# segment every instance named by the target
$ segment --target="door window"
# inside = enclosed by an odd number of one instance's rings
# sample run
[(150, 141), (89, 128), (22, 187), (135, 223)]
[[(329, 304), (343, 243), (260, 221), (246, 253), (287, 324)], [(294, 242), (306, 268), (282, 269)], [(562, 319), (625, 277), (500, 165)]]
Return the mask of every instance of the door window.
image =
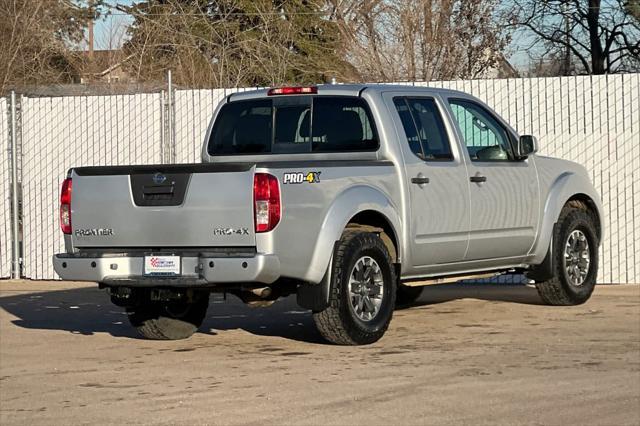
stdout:
[(465, 100), (457, 99), (450, 99), (449, 102), (454, 117), (458, 124), (460, 132), (469, 154), (472, 161), (513, 161), (514, 158), (510, 141), (509, 136), (506, 130), (493, 115), (477, 103)]
[(410, 149), (420, 158), (426, 161), (453, 160), (453, 156), (451, 150), (449, 141), (444, 123), (434, 99), (430, 98), (403, 98), (395, 97), (394, 104), (402, 122)]

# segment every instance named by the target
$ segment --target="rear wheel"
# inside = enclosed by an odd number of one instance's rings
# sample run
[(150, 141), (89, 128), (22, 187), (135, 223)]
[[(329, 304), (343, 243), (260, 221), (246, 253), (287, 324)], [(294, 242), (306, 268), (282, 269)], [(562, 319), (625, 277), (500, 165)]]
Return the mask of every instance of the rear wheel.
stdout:
[(584, 204), (578, 201), (571, 201), (563, 208), (554, 233), (553, 251), (554, 261), (554, 276), (549, 280), (536, 283), (538, 293), (544, 302), (551, 305), (575, 305), (584, 303), (589, 299), (595, 287), (598, 264), (598, 247), (599, 243), (596, 230), (596, 223), (592, 213)]
[(126, 308), (130, 322), (144, 338), (158, 340), (173, 340), (184, 339), (192, 336), (204, 320), (208, 306), (209, 294), (201, 294), (193, 301), (153, 302), (148, 300), (138, 306)]
[(353, 345), (370, 344), (380, 339), (387, 329), (392, 317), (395, 302), (396, 278), (391, 258), (384, 244), (378, 236), (372, 233), (348, 231), (344, 233), (335, 250), (332, 264), (329, 305), (326, 309), (313, 315), (314, 321), (321, 335), (330, 342), (343, 345)]

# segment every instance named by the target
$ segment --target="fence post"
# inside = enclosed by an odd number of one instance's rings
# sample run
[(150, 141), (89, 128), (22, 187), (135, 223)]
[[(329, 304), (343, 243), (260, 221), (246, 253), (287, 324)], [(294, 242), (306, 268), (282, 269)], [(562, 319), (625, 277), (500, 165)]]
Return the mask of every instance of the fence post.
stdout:
[(12, 278), (17, 279), (21, 277), (20, 241), (19, 240), (19, 210), (18, 177), (17, 133), (16, 116), (16, 95), (14, 91), (11, 92), (11, 106), (10, 113), (11, 121), (10, 125), (11, 137), (11, 206), (12, 234)]
[(175, 108), (173, 96), (174, 96), (173, 90), (172, 77), (172, 73), (170, 69), (167, 72), (167, 111), (168, 145), (168, 159), (170, 163), (176, 163), (176, 149), (174, 129), (174, 118)]
[(160, 138), (160, 163), (166, 163), (166, 153), (165, 155), (166, 149), (166, 111), (165, 94), (165, 90), (161, 90), (160, 95), (160, 118), (161, 124), (160, 122), (161, 127)]

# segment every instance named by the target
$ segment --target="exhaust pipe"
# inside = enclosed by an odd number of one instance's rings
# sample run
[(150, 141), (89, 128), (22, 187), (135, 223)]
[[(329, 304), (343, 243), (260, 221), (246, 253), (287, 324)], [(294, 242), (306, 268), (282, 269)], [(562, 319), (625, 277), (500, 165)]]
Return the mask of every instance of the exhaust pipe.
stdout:
[(266, 299), (267, 298), (272, 295), (272, 291), (271, 287), (263, 287), (261, 288), (255, 288), (250, 290), (251, 293), (256, 296), (260, 298)]

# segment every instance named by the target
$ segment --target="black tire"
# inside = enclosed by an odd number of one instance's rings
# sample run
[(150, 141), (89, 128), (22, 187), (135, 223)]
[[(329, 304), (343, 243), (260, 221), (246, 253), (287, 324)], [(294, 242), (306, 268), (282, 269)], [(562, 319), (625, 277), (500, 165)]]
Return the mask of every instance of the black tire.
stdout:
[[(562, 306), (576, 305), (584, 303), (589, 299), (595, 287), (598, 265), (598, 251), (599, 243), (596, 228), (597, 220), (585, 204), (579, 201), (571, 201), (562, 209), (553, 237), (554, 277), (546, 281), (536, 283), (537, 290), (541, 298), (546, 304)], [(582, 232), (589, 245), (589, 264), (587, 273), (583, 283), (579, 285), (573, 284), (565, 267), (564, 258), (565, 247), (571, 233), (577, 230)]]
[[(360, 345), (374, 343), (383, 336), (391, 321), (395, 304), (396, 286), (396, 276), (391, 258), (385, 245), (377, 235), (371, 233), (352, 231), (346, 231), (336, 246), (333, 256), (329, 300), (329, 305), (324, 311), (313, 313), (313, 318), (317, 328), (322, 336), (330, 342), (342, 345)], [(349, 292), (349, 280), (356, 263), (365, 257), (369, 257), (377, 263), (382, 281), (382, 296), (377, 313), (370, 319), (364, 320), (360, 318), (352, 307)]]
[(176, 340), (189, 338), (195, 333), (204, 320), (208, 307), (209, 297), (208, 293), (201, 295), (193, 302), (155, 302), (147, 301), (135, 307), (131, 307), (127, 308), (127, 312), (130, 322), (138, 331), (145, 338), (156, 340)]
[(396, 306), (400, 308), (409, 306), (415, 303), (418, 298), (422, 295), (424, 287), (412, 287), (401, 284), (397, 285)]

